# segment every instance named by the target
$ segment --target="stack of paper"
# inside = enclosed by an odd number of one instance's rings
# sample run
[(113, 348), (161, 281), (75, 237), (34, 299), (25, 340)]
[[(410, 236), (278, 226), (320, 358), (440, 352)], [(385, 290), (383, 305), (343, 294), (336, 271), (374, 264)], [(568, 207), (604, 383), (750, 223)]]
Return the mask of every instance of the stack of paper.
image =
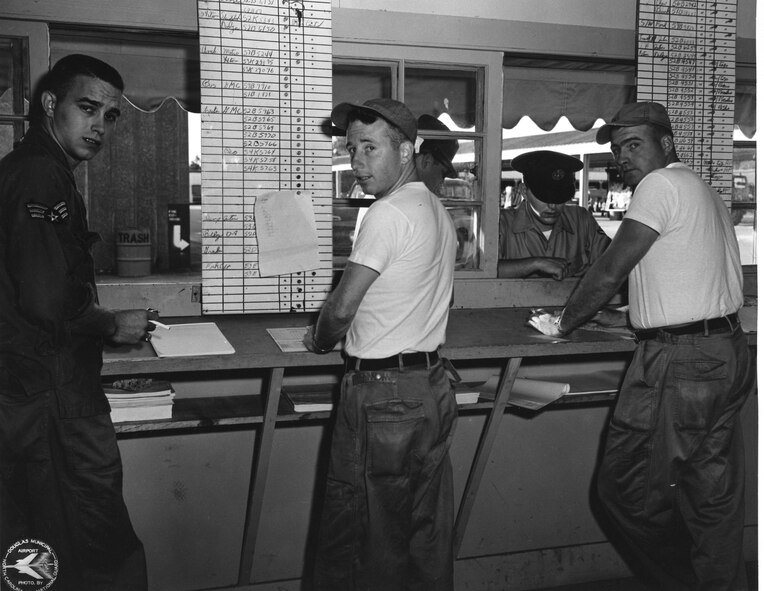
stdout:
[(136, 378), (132, 379), (120, 380), (104, 386), (104, 390), (111, 407), (111, 418), (114, 423), (119, 422), (168, 419), (172, 417), (173, 400), (175, 395), (170, 382), (150, 379)]
[[(514, 382), (508, 400), (509, 404), (533, 410), (538, 410), (569, 393), (571, 386), (567, 383), (544, 381), (517, 377)], [(488, 400), (493, 400), (497, 392), (500, 377), (498, 374), (490, 377), (486, 382), (473, 386), (468, 386), (461, 391), (457, 388), (457, 393), (461, 395), (462, 400), (457, 396), (457, 403), (468, 403), (477, 402), (478, 396)]]

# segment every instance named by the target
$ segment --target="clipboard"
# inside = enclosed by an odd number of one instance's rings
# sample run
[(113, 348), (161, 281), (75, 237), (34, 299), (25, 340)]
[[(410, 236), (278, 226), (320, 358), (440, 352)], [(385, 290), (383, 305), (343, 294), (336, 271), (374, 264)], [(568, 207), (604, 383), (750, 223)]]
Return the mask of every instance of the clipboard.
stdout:
[(214, 322), (205, 323), (173, 324), (169, 330), (158, 328), (153, 332), (150, 342), (158, 357), (172, 357), (234, 354), (235, 350)]

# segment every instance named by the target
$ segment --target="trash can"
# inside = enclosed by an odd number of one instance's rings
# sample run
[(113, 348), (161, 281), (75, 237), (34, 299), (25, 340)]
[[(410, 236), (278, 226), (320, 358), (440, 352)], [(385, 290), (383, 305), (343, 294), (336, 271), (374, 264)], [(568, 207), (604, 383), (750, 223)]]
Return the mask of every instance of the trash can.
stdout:
[(117, 265), (117, 274), (122, 277), (133, 277), (149, 275), (151, 271), (151, 241), (148, 229), (136, 228), (128, 228), (117, 231), (116, 243), (117, 253), (116, 259)]

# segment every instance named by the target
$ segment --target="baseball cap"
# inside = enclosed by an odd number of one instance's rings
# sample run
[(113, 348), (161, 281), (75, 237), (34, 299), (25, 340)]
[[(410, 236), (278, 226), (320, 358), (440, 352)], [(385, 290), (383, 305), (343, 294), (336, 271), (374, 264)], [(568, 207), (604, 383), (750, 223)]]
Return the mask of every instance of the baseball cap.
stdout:
[[(459, 149), (459, 142), (455, 139), (424, 139), (419, 148), (419, 153), (428, 153), (446, 168), (446, 177), (453, 178), (459, 176), (453, 166), (452, 161)], [(438, 119), (430, 115), (421, 115), (417, 122), (419, 130), (430, 130), (449, 131), (448, 127)]]
[(417, 135), (417, 120), (411, 112), (403, 103), (393, 99), (385, 98), (369, 99), (362, 104), (350, 103), (341, 103), (334, 107), (331, 113), (331, 119), (334, 125), (346, 132), (348, 125), (348, 116), (352, 110), (358, 109), (371, 111), (384, 118), (387, 122), (401, 130), (407, 139), (415, 144)]
[(537, 198), (546, 203), (559, 204), (572, 199), (575, 194), (575, 173), (583, 168), (583, 162), (575, 157), (549, 150), (541, 150), (522, 154), (512, 159), (511, 164), (512, 168), (522, 173), (526, 184)]
[(611, 132), (613, 128), (622, 127), (629, 127), (651, 123), (665, 128), (672, 133), (673, 133), (669, 117), (663, 104), (652, 102), (638, 102), (624, 105), (616, 114), (611, 121), (598, 129), (596, 136), (596, 140), (598, 144), (604, 144), (611, 141)]

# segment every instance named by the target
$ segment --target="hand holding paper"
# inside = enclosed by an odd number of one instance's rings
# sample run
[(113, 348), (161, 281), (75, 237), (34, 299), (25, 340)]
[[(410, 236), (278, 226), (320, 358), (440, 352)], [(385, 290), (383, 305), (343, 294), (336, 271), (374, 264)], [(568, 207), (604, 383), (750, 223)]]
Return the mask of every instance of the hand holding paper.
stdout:
[(545, 335), (555, 337), (561, 337), (562, 333), (560, 332), (558, 322), (559, 322), (560, 314), (554, 314), (544, 311), (534, 311), (530, 317), (527, 323), (529, 325)]

